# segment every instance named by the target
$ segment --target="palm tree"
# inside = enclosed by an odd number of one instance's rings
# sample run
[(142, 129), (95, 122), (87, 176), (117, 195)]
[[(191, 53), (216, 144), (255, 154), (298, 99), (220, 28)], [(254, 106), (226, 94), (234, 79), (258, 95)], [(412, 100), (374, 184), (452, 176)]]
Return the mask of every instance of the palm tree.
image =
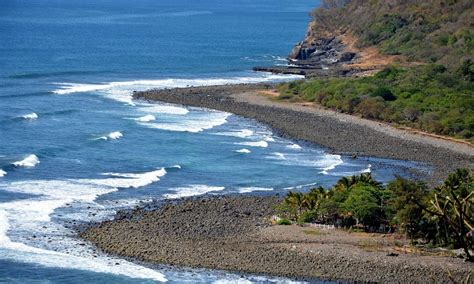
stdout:
[(299, 192), (294, 192), (290, 191), (289, 193), (288, 191), (286, 198), (285, 197), (284, 202), (288, 207), (290, 215), (294, 215), (292, 217), (293, 220), (298, 220), (299, 217), (303, 211), (304, 205), (305, 205), (304, 200), (304, 194), (303, 194)]
[(470, 253), (470, 249), (474, 248), (474, 243), (471, 236), (474, 231), (474, 178), (467, 169), (457, 169), (454, 173), (450, 174), (442, 186), (436, 188), (429, 208), (424, 209), (429, 213), (438, 217), (449, 226), (450, 230), (454, 232), (458, 243), (464, 250), (469, 261), (474, 261), (474, 257)]
[(326, 190), (322, 187), (321, 186), (317, 188), (312, 188), (309, 193), (304, 195), (304, 200), (305, 206), (308, 210), (313, 211), (318, 210), (320, 205), (321, 205), (322, 200), (325, 198), (326, 194)]

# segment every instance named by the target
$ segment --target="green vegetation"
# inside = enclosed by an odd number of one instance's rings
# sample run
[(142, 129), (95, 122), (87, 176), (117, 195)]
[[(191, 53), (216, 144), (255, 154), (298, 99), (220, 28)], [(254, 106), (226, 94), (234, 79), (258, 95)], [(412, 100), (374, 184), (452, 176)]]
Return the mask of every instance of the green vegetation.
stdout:
[(358, 47), (375, 47), (384, 55), (399, 55), (399, 66), (391, 66), (374, 76), (362, 78), (341, 78), (291, 82), (280, 86), (280, 99), (294, 101), (307, 101), (319, 103), (326, 107), (352, 114), (358, 114), (365, 118), (391, 122), (438, 134), (466, 139), (472, 143), (474, 138), (474, 19), (474, 0), (434, 0), (430, 1), (416, 0), (411, 1), (399, 0), (384, 1), (376, 0), (323, 0), (321, 7), (312, 12), (314, 35), (324, 37), (328, 34), (349, 32), (356, 36)]
[(278, 225), (291, 225), (292, 223), (289, 219), (283, 218), (279, 219), (276, 223)]
[(466, 139), (472, 142), (474, 138), (474, 81), (470, 80), (474, 75), (474, 63), (466, 63), (453, 73), (448, 71), (443, 65), (432, 64), (409, 68), (391, 66), (379, 72), (374, 76), (358, 78), (330, 78), (311, 80), (304, 80), (281, 84), (279, 90), (281, 100), (315, 102), (327, 107), (351, 114), (358, 114), (365, 118), (385, 121), (416, 128), (424, 131)]
[(362, 226), (365, 231), (399, 232), (404, 233), (415, 243), (431, 246), (439, 246), (463, 249), (468, 260), (474, 260), (469, 250), (474, 250), (474, 177), (471, 172), (465, 169), (459, 169), (450, 175), (442, 185), (430, 190), (424, 183), (407, 180), (399, 177), (385, 185), (378, 182), (369, 174), (341, 178), (332, 189), (326, 190), (321, 187), (312, 189), (307, 193), (289, 192), (278, 208), (280, 216), (299, 223), (310, 222), (335, 225), (341, 227), (349, 228)]
[(315, 10), (311, 13), (315, 21), (316, 34), (329, 30), (348, 30), (358, 37), (358, 43), (359, 47), (376, 46), (383, 54), (392, 55), (401, 55), (410, 61), (443, 64), (451, 70), (457, 69), (464, 59), (473, 59), (474, 45), (473, 16), (474, 2), (470, 0), (413, 0), (409, 1), (401, 0), (384, 1), (376, 0), (324, 0), (321, 8)]

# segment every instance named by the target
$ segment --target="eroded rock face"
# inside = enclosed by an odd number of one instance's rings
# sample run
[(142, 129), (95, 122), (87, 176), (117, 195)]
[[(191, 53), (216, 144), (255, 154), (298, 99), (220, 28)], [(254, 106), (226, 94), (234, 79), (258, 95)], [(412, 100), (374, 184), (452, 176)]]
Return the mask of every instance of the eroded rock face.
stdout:
[(276, 73), (304, 75), (308, 78), (315, 77), (340, 77), (357, 76), (373, 69), (359, 66), (356, 63), (362, 58), (362, 54), (356, 49), (354, 49), (350, 42), (351, 34), (346, 31), (336, 30), (330, 30), (322, 27), (318, 27), (316, 21), (311, 21), (308, 27), (304, 40), (297, 43), (288, 55), (288, 66), (273, 66), (267, 67), (257, 66), (252, 69), (255, 71), (260, 71)]
[(355, 58), (356, 54), (352, 52), (347, 52), (346, 47), (340, 39), (336, 36), (326, 36), (316, 37), (312, 33), (306, 37), (304, 41), (297, 43), (292, 50), (288, 57), (292, 64), (297, 65), (318, 67), (321, 68), (341, 63), (347, 63), (351, 61)]

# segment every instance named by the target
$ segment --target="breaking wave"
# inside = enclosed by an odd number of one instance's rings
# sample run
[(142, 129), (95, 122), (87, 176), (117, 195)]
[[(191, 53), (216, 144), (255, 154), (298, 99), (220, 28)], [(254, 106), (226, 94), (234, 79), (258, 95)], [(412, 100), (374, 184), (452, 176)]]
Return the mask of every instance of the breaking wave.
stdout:
[(325, 174), (329, 171), (335, 169), (339, 165), (344, 164), (341, 155), (323, 154), (322, 153), (318, 155), (302, 153), (284, 153), (286, 154), (276, 152), (267, 158), (275, 161), (280, 164), (291, 166), (313, 167), (321, 170), (321, 173)]
[(117, 131), (113, 132), (112, 132), (105, 136), (102, 136), (97, 139), (99, 140), (115, 140), (119, 139), (124, 136), (123, 135), (121, 132)]
[(241, 129), (243, 130), (234, 131), (222, 132), (214, 133), (215, 135), (228, 136), (242, 138), (246, 138), (253, 135), (254, 133), (255, 132), (249, 129)]
[(12, 163), (13, 166), (18, 167), (32, 168), (36, 166), (36, 165), (40, 163), (39, 159), (36, 155), (32, 154), (31, 154), (22, 160)]
[(156, 120), (156, 117), (153, 115), (147, 115), (137, 118), (133, 119), (139, 122), (148, 122)]
[(156, 113), (164, 114), (181, 115), (186, 115), (190, 111), (184, 107), (177, 106), (173, 105), (159, 103), (153, 104), (144, 103), (136, 104), (136, 105), (140, 107), (137, 109), (142, 112), (155, 114)]
[[(96, 255), (91, 247), (75, 237), (74, 231), (65, 227), (59, 222), (51, 222), (52, 214), (56, 218), (67, 220), (71, 218), (78, 220), (89, 221), (93, 220), (98, 221), (111, 216), (116, 212), (111, 208), (106, 208), (94, 202), (97, 197), (116, 191), (120, 188), (137, 188), (157, 181), (167, 172), (163, 169), (142, 173), (105, 173), (106, 179), (41, 180), (21, 181), (1, 184), (2, 190), (18, 193), (29, 194), (36, 196), (31, 198), (0, 203), (0, 250), (3, 258), (21, 262), (37, 264), (48, 267), (85, 270), (103, 273), (110, 273), (134, 278), (149, 279), (165, 282), (166, 278), (163, 274), (154, 270), (114, 257), (107, 256), (103, 254)], [(65, 208), (74, 206), (74, 211), (63, 216), (54, 212), (60, 208)], [(86, 213), (93, 208), (98, 209), (97, 214)], [(13, 231), (13, 239), (8, 235), (8, 231)], [(20, 235), (16, 232), (25, 232)], [(29, 237), (36, 236), (33, 240)]]
[(297, 144), (296, 144), (292, 143), (294, 144), (287, 145), (286, 147), (290, 149), (293, 149), (298, 150), (303, 148), (299, 145)]
[(239, 188), (238, 191), (240, 193), (248, 193), (256, 191), (271, 191), (275, 190), (273, 188), (257, 187), (241, 187), (243, 188)]
[(371, 165), (370, 163), (367, 167), (367, 168), (357, 171), (348, 171), (331, 173), (327, 171), (320, 172), (325, 175), (326, 175), (342, 177), (356, 175), (366, 173), (371, 173)]
[(225, 187), (221, 187), (204, 185), (191, 185), (188, 187), (182, 187), (169, 189), (175, 193), (171, 193), (165, 194), (162, 196), (167, 199), (175, 199), (179, 198), (186, 197), (201, 195), (212, 192), (221, 191), (225, 189)]
[(148, 122), (139, 124), (151, 128), (170, 131), (185, 132), (197, 133), (205, 130), (210, 129), (223, 124), (227, 122), (227, 118), (231, 115), (230, 113), (220, 112), (205, 112), (198, 116), (192, 116), (177, 120), (167, 122), (155, 123)]
[(236, 143), (234, 144), (240, 145), (254, 147), (259, 147), (264, 148), (268, 147), (268, 143), (269, 142), (261, 140), (263, 141), (258, 141), (244, 142)]
[(251, 151), (247, 149), (243, 148), (244, 149), (235, 150), (235, 152), (244, 154), (248, 154), (252, 152)]
[(33, 112), (34, 113), (25, 114), (27, 115), (22, 115), (21, 118), (28, 120), (34, 120), (38, 118), (38, 115), (37, 114)]

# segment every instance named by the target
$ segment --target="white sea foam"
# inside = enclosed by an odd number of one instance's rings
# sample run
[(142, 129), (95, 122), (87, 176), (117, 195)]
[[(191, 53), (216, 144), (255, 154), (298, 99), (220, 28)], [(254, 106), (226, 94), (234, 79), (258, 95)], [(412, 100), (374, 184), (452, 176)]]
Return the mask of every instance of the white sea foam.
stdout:
[(339, 165), (343, 163), (343, 161), (340, 155), (337, 155), (325, 154), (325, 156), (328, 162), (329, 162), (327, 166), (324, 167), (320, 173), (325, 174), (327, 175), (329, 171), (330, 171), (334, 169)]
[(240, 145), (254, 147), (260, 147), (264, 148), (268, 147), (268, 143), (269, 142), (261, 140), (263, 141), (256, 141), (244, 142), (236, 143), (234, 144)]
[(271, 136), (269, 135), (267, 135), (263, 137), (263, 140), (267, 142), (275, 142), (275, 139)]
[(138, 104), (136, 105), (140, 107), (137, 109), (142, 112), (149, 113), (153, 113), (179, 115), (185, 115), (190, 112), (189, 111), (189, 110), (183, 107), (172, 105), (158, 103), (156, 104), (150, 104), (146, 103), (148, 104)]
[(304, 76), (294, 75), (289, 75), (265, 73), (255, 73), (254, 76), (243, 77), (221, 78), (195, 79), (171, 79), (149, 80), (138, 80), (130, 81), (114, 82), (99, 84), (62, 83), (57, 83), (57, 85), (61, 87), (51, 92), (62, 95), (84, 92), (114, 90), (126, 90), (130, 91), (137, 90), (145, 90), (154, 88), (158, 88), (162, 89), (167, 88), (180, 88), (192, 86), (206, 86), (219, 85), (234, 84), (279, 81), (285, 81), (293, 79), (301, 78)]
[(327, 166), (324, 167), (322, 172), (327, 172), (334, 169), (339, 165), (343, 163), (343, 161), (340, 155), (337, 155), (325, 154), (325, 159), (327, 163)]
[(305, 184), (294, 186), (283, 188), (285, 190), (290, 190), (301, 189), (309, 187), (312, 187), (318, 185), (318, 183), (316, 182), (314, 183)]
[(123, 135), (121, 132), (117, 131), (113, 132), (112, 132), (105, 136), (102, 136), (97, 139), (99, 140), (116, 140), (124, 136)]
[(123, 134), (121, 132), (117, 131), (115, 132), (113, 132), (108, 135), (108, 139), (109, 138), (113, 140), (119, 139), (119, 138), (123, 137)]
[(253, 135), (254, 133), (255, 132), (249, 129), (243, 129), (241, 130), (236, 131), (232, 131), (224, 132), (214, 133), (215, 135), (228, 136), (242, 138), (246, 138)]
[(321, 153), (320, 155), (301, 153), (281, 153), (275, 152), (270, 156), (266, 158), (277, 161), (280, 164), (292, 166), (296, 166), (313, 167), (321, 170), (321, 173), (326, 173), (329, 171), (335, 169), (339, 165), (343, 163), (343, 161), (340, 155), (324, 154)]
[(23, 119), (30, 120), (34, 120), (38, 118), (38, 115), (37, 114), (33, 112), (34, 113), (31, 113), (21, 116)]
[(298, 150), (303, 148), (299, 145), (297, 144), (296, 144), (292, 143), (294, 144), (287, 145), (286, 147), (290, 149), (293, 149)]
[(225, 189), (225, 187), (221, 187), (204, 185), (189, 185), (188, 187), (172, 188), (173, 189), (169, 189), (175, 193), (164, 194), (163, 197), (169, 199), (175, 199), (185, 197), (201, 195), (211, 192), (221, 191)]
[(158, 181), (167, 173), (165, 169), (163, 168), (157, 170), (149, 172), (141, 173), (105, 173), (101, 175), (116, 177), (118, 178), (96, 179), (83, 179), (79, 180), (80, 182), (111, 187), (120, 188), (137, 188), (145, 186)]
[(241, 187), (243, 188), (239, 188), (238, 191), (240, 193), (248, 193), (256, 191), (271, 191), (275, 190), (273, 188), (257, 187)]
[(146, 122), (155, 121), (156, 119), (157, 118), (153, 115), (147, 115), (137, 118), (135, 118), (136, 121), (141, 122)]
[(75, 269), (92, 271), (100, 273), (109, 273), (126, 276), (133, 278), (150, 279), (157, 281), (164, 282), (168, 281), (163, 274), (148, 268), (143, 267), (118, 258), (102, 258), (84, 257), (38, 248), (21, 243), (13, 241), (6, 235), (10, 227), (9, 220), (12, 216), (4, 209), (0, 209), (0, 250), (2, 253), (2, 259), (9, 259), (20, 262), (38, 264), (42, 266), (69, 269)]
[[(21, 193), (37, 195), (31, 198), (3, 203), (0, 203), (0, 250), (3, 259), (10, 259), (15, 261), (39, 264), (43, 266), (70, 269), (88, 270), (100, 273), (110, 273), (135, 278), (150, 279), (158, 281), (166, 281), (164, 275), (151, 269), (140, 266), (118, 258), (101, 255), (94, 257), (92, 247), (79, 245), (80, 240), (71, 237), (74, 233), (58, 224), (51, 222), (51, 216), (58, 208), (68, 206), (68, 204), (89, 204), (88, 208), (94, 207), (94, 200), (100, 195), (106, 194), (117, 190), (117, 187), (138, 187), (157, 180), (157, 176), (162, 176), (166, 173), (162, 170), (139, 174), (131, 173), (111, 173), (106, 175), (119, 177), (120, 178), (65, 180), (47, 180), (25, 181), (2, 184), (2, 190)], [(48, 249), (48, 240), (52, 239), (55, 246), (63, 246), (61, 252)], [(25, 233), (13, 235), (20, 240), (12, 240), (7, 234), (9, 230)], [(30, 245), (27, 236), (37, 235), (35, 242)], [(128, 179), (127, 184), (119, 180)], [(82, 214), (73, 214), (74, 218)]]
[(223, 124), (227, 122), (227, 118), (232, 114), (224, 112), (206, 112), (198, 116), (188, 117), (170, 122), (157, 123), (139, 123), (142, 125), (151, 128), (170, 131), (185, 132), (197, 133), (205, 130), (210, 129)]
[(371, 169), (372, 165), (370, 164), (368, 164), (367, 168), (361, 171), (361, 173), (371, 173)]
[(248, 154), (252, 152), (251, 151), (245, 148), (237, 150), (235, 150), (235, 152), (244, 154)]
[(7, 175), (7, 172), (2, 169), (0, 169), (0, 177), (5, 177), (3, 176)]
[(276, 152), (272, 154), (276, 157), (274, 158), (284, 160), (286, 159), (284, 154), (282, 153)]
[(22, 160), (15, 162), (12, 164), (16, 167), (23, 167), (30, 168), (34, 167), (38, 164), (40, 163), (40, 162), (37, 156), (33, 154), (30, 154)]
[(246, 83), (269, 82), (287, 81), (292, 79), (301, 78), (303, 76), (295, 75), (289, 75), (265, 73), (255, 73), (254, 76), (243, 77), (223, 78), (195, 79), (172, 79), (150, 80), (141, 80), (117, 82), (113, 82), (97, 84), (63, 83), (57, 83), (59, 88), (51, 92), (60, 95), (66, 95), (75, 93), (90, 92), (97, 92), (111, 99), (124, 103), (128, 105), (135, 106), (136, 104), (133, 100), (133, 91), (142, 91), (150, 89), (180, 88), (192, 86), (202, 86), (221, 85)]
[(342, 176), (340, 177), (356, 175), (366, 173), (371, 173), (371, 167), (370, 163), (367, 167), (367, 168), (357, 171), (346, 171), (342, 172), (330, 173), (326, 171), (320, 172), (325, 175), (336, 176)]

